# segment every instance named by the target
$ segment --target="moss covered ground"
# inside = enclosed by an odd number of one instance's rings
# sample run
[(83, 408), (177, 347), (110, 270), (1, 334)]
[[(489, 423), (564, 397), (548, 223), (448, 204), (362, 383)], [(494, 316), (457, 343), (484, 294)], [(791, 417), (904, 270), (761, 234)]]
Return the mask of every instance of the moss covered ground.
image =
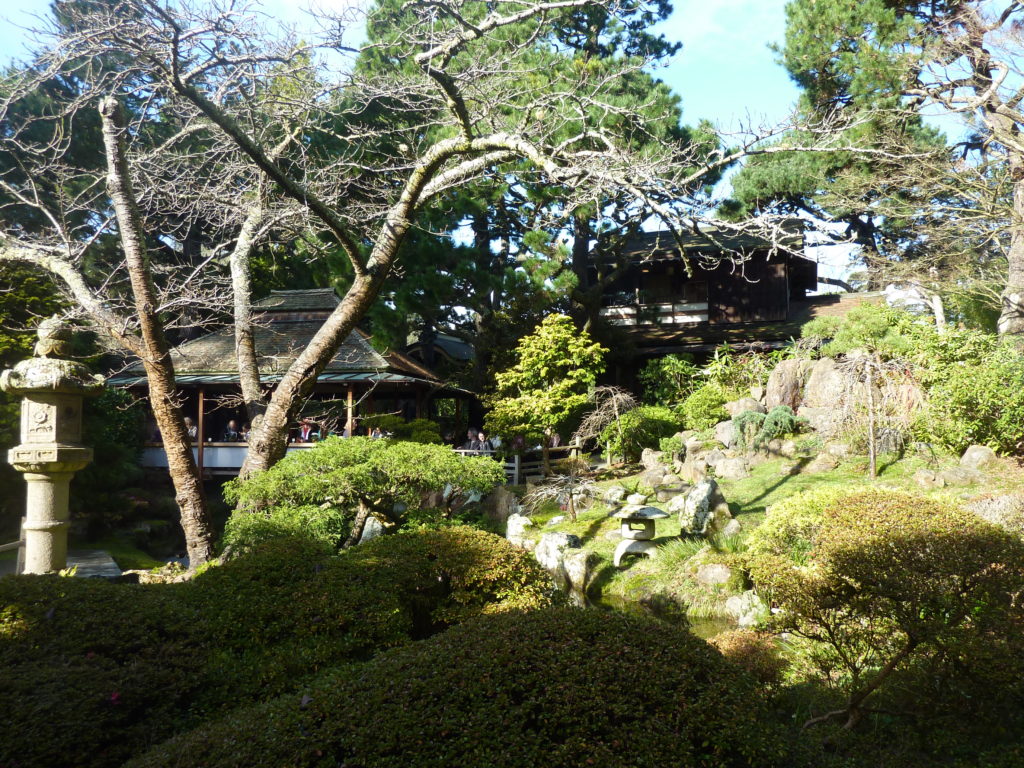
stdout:
[[(718, 481), (734, 517), (741, 523), (742, 531), (738, 536), (708, 540), (699, 537), (681, 538), (676, 517), (656, 521), (656, 540), (660, 545), (657, 557), (628, 558), (618, 569), (612, 564), (620, 521), (608, 516), (612, 510), (600, 500), (579, 515), (576, 521), (565, 519), (550, 525), (552, 518), (566, 513), (552, 505), (532, 515), (537, 532), (565, 532), (577, 535), (591, 556), (593, 575), (586, 597), (593, 603), (625, 610), (640, 610), (671, 619), (675, 614), (686, 615), (696, 632), (708, 636), (729, 626), (724, 619), (724, 600), (750, 587), (744, 576), (742, 554), (748, 534), (761, 523), (769, 506), (803, 491), (833, 487), (875, 487), (913, 490), (941, 500), (962, 501), (985, 495), (1024, 490), (1024, 471), (1014, 463), (1004, 460), (997, 470), (986, 472), (984, 482), (923, 492), (914, 481), (914, 474), (923, 469), (939, 471), (957, 466), (956, 457), (882, 456), (877, 479), (869, 478), (866, 457), (848, 458), (831, 471), (812, 473), (806, 471), (807, 459), (771, 459), (753, 468), (747, 479)], [(707, 563), (721, 563), (733, 567), (734, 575), (727, 584), (715, 586), (700, 585), (694, 578), (697, 567)], [(621, 484), (631, 490), (639, 483), (641, 467), (633, 474), (619, 472), (617, 478), (600, 482), (602, 489)], [(663, 508), (667, 505), (651, 500), (651, 505)]]

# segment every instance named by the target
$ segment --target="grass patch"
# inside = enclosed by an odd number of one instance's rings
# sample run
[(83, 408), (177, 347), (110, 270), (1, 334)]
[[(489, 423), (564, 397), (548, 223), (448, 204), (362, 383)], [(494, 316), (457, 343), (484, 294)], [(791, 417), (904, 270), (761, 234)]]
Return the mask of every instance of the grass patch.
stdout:
[(115, 534), (110, 534), (106, 536), (88, 541), (71, 541), (69, 547), (75, 549), (94, 549), (108, 551), (121, 570), (149, 570), (166, 565), (166, 561), (156, 558), (123, 538)]

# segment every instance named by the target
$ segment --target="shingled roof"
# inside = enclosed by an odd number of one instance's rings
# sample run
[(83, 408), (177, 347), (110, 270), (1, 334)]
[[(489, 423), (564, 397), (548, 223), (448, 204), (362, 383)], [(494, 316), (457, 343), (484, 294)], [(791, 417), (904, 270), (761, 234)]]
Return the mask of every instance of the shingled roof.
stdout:
[[(768, 240), (751, 234), (727, 232), (705, 225), (699, 232), (693, 231), (682, 232), (677, 235), (669, 231), (646, 232), (638, 234), (627, 242), (623, 250), (623, 255), (639, 261), (657, 261), (677, 259), (681, 247), (686, 253), (735, 251), (740, 252), (769, 249), (773, 246)], [(804, 234), (793, 225), (793, 231), (779, 238), (778, 245), (788, 250), (792, 258), (803, 248)]]
[[(273, 376), (283, 373), (309, 343), (326, 318), (341, 302), (333, 289), (311, 289), (291, 291), (272, 291), (270, 296), (254, 303), (254, 342), (257, 353), (259, 370), (262, 375)], [(439, 378), (425, 366), (398, 352), (380, 353), (371, 346), (368, 335), (358, 329), (351, 332), (334, 357), (324, 369), (324, 374), (367, 372), (398, 373), (433, 382)], [(182, 376), (238, 374), (233, 327), (226, 327), (180, 345), (171, 352), (176, 372)]]

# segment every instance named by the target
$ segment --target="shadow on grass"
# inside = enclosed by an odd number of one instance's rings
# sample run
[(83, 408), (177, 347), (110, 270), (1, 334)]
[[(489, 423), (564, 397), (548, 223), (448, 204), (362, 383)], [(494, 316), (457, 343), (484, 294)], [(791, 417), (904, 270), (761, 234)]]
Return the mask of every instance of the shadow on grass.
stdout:
[(746, 501), (743, 506), (735, 503), (729, 503), (730, 510), (734, 516), (742, 514), (749, 514), (765, 511), (765, 506), (755, 507), (756, 502), (769, 496), (792, 479), (800, 475), (803, 470), (811, 461), (811, 457), (802, 457), (791, 467), (789, 472), (779, 478), (775, 483), (764, 488), (759, 495)]

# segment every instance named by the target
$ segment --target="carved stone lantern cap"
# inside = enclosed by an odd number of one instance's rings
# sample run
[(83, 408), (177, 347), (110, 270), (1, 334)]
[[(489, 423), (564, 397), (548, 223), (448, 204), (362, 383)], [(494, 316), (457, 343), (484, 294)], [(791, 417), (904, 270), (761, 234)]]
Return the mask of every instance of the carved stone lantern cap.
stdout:
[(0, 375), (0, 390), (12, 395), (24, 395), (48, 393), (88, 396), (100, 394), (104, 385), (104, 377), (90, 372), (87, 366), (79, 362), (55, 358), (49, 355), (69, 353), (68, 340), (71, 336), (71, 330), (54, 316), (43, 321), (37, 329), (38, 340), (35, 350), (37, 356), (22, 361)]
[(671, 515), (656, 507), (651, 506), (627, 505), (612, 515), (613, 517), (625, 520), (642, 521), (668, 518)]

